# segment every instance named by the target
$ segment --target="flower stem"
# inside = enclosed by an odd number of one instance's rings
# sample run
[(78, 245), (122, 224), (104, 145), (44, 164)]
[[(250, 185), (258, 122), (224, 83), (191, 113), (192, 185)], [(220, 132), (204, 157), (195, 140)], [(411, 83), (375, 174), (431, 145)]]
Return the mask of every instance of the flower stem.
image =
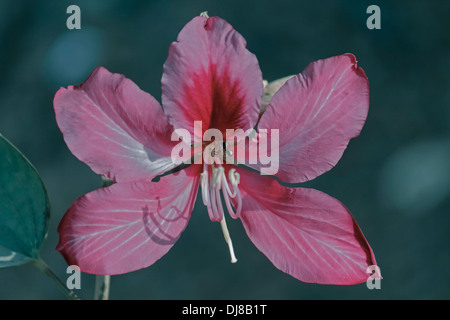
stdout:
[[(96, 300), (108, 300), (109, 298), (110, 284), (110, 275), (96, 275), (94, 298)], [(101, 177), (102, 181), (101, 187), (104, 188), (111, 186), (115, 182), (102, 175)]]
[(96, 275), (95, 290), (94, 299), (97, 300), (108, 300), (109, 298), (110, 280), (110, 276), (108, 275)]
[(42, 272), (52, 280), (66, 297), (71, 300), (80, 300), (78, 296), (72, 291), (67, 288), (63, 283), (50, 268), (40, 257), (36, 258), (38, 259), (32, 260), (32, 264), (39, 270)]

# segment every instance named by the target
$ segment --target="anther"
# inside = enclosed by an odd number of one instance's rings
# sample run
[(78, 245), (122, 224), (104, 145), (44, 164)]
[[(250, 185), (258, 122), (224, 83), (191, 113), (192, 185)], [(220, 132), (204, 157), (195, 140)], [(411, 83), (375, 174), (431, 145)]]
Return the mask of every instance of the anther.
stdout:
[(213, 175), (211, 181), (212, 188), (218, 186), (220, 189), (222, 174), (223, 176), (224, 168), (221, 166), (220, 166), (216, 168), (213, 166), (212, 165), (213, 171)]
[(230, 169), (229, 172), (229, 180), (232, 185), (236, 187), (240, 182), (240, 177), (239, 173), (235, 172), (237, 170), (233, 169)]

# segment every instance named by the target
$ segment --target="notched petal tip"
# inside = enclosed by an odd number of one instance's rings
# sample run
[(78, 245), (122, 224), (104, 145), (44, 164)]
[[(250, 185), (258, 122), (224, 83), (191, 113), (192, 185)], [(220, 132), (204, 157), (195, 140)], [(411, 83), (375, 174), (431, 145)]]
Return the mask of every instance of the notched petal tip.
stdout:
[(113, 73), (108, 70), (105, 67), (101, 66), (97, 66), (91, 73), (81, 84), (77, 85), (72, 85), (68, 86), (68, 89), (71, 90), (84, 89), (82, 88), (92, 82), (94, 82), (98, 79), (102, 80), (105, 79), (109, 78), (113, 76), (117, 77), (126, 78), (121, 74)]
[(368, 81), (368, 78), (364, 70), (360, 67), (358, 67), (354, 66), (354, 71), (355, 71), (357, 75), (361, 76), (363, 78)]
[(358, 62), (355, 55), (351, 53), (347, 53), (342, 55), (348, 57), (353, 65), (352, 70), (355, 71), (356, 74), (367, 80), (368, 80), (367, 76), (364, 70), (359, 66), (358, 67)]
[(319, 175), (329, 170), (338, 162), (347, 146), (350, 139), (358, 136), (366, 120), (369, 108), (369, 89), (367, 77), (362, 68), (358, 67), (356, 57), (351, 53), (341, 55), (323, 59), (310, 63), (302, 73), (290, 79), (274, 94), (266, 110), (262, 115), (258, 124), (258, 129), (280, 129), (279, 154), (284, 154), (281, 158), (277, 175), (282, 181), (290, 183), (298, 183), (313, 179)]
[(193, 133), (193, 121), (202, 121), (203, 129), (214, 128), (220, 130), (239, 128), (246, 130), (255, 126), (259, 115), (260, 103), (263, 94), (262, 75), (256, 56), (246, 49), (246, 40), (228, 22), (216, 16), (207, 18), (202, 16), (194, 18), (183, 27), (177, 38), (177, 42), (172, 43), (169, 51), (169, 55), (164, 65), (164, 71), (162, 79), (162, 104), (165, 111), (175, 128), (184, 128)]
[(203, 27), (206, 31), (207, 29), (207, 31), (212, 29), (211, 24), (211, 19), (209, 17), (205, 17), (205, 21)]

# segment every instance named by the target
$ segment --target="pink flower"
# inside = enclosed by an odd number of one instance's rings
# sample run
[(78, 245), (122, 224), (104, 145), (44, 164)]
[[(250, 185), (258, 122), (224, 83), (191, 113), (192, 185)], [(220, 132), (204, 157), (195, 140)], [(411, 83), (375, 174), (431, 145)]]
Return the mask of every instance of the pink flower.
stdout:
[[(267, 85), (264, 90), (262, 75), (256, 57), (247, 50), (245, 39), (225, 21), (217, 17), (200, 16), (193, 19), (181, 31), (176, 42), (171, 45), (162, 78), (162, 106), (150, 95), (122, 75), (114, 74), (100, 67), (79, 87), (61, 88), (55, 95), (54, 104), (57, 122), (72, 153), (96, 172), (117, 182), (109, 187), (90, 192), (74, 202), (59, 225), (60, 241), (57, 248), (70, 265), (78, 265), (84, 272), (96, 274), (121, 274), (149, 266), (162, 257), (174, 245), (189, 222), (199, 186), (202, 198), (212, 221), (220, 221), (234, 262), (236, 258), (226, 225), (224, 211), (241, 220), (250, 239), (279, 269), (302, 281), (331, 284), (353, 284), (366, 281), (369, 275), (366, 271), (369, 265), (376, 265), (374, 254), (348, 209), (337, 200), (315, 189), (282, 187), (274, 178), (231, 164), (194, 164), (177, 168), (170, 154), (178, 141), (170, 141), (174, 129), (186, 129), (194, 135), (194, 122), (201, 121), (203, 130), (215, 128), (223, 132), (227, 129), (279, 129), (279, 155), (277, 178), (289, 184), (310, 180), (329, 170), (338, 162), (351, 138), (358, 136), (367, 116), (369, 100), (368, 80), (363, 70), (357, 66), (354, 55), (346, 54), (311, 63), (304, 72), (289, 79)], [(262, 170), (262, 164), (253, 164), (253, 169)], [(231, 152), (231, 146), (224, 144), (225, 152)], [(193, 136), (192, 144), (198, 143), (199, 137)], [(157, 176), (161, 176), (158, 182), (151, 182)]]

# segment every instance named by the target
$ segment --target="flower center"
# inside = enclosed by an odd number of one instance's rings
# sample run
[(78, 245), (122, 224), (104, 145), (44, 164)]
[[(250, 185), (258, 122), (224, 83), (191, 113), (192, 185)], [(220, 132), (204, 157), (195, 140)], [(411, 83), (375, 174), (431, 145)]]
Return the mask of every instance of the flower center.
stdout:
[[(240, 176), (235, 169), (230, 169), (228, 173), (228, 180), (225, 174), (225, 170), (220, 163), (218, 164), (213, 161), (210, 165), (204, 162), (203, 167), (203, 171), (201, 174), (201, 189), (203, 203), (207, 208), (209, 216), (212, 221), (220, 221), (225, 240), (228, 245), (232, 263), (237, 262), (232, 243), (226, 223), (222, 200), (222, 196), (230, 216), (235, 219), (239, 217), (242, 209), (242, 199), (238, 187)], [(213, 158), (221, 157), (221, 154), (216, 154), (217, 149), (214, 149), (210, 156)], [(230, 199), (236, 199), (237, 205), (236, 211), (232, 206)]]

